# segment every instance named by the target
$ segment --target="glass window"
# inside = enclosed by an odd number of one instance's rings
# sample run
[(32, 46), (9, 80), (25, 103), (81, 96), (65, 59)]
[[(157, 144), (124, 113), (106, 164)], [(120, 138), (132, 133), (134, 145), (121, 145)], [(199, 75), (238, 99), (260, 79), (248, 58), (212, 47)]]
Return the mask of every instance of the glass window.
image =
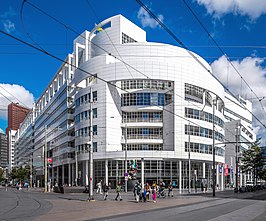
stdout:
[(93, 125), (93, 135), (97, 135), (97, 125)]
[(93, 118), (97, 118), (97, 108), (93, 108), (92, 111)]
[(97, 142), (93, 142), (93, 152), (97, 152)]
[(94, 91), (93, 93), (92, 91), (93, 101), (97, 101), (97, 91)]

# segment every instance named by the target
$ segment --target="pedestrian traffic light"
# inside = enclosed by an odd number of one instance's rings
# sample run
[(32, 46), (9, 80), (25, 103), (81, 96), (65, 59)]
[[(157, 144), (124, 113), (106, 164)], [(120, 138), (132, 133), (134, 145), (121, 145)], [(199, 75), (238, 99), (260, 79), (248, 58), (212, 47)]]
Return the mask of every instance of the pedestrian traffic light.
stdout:
[(47, 158), (47, 162), (48, 168), (52, 168), (52, 162), (53, 162), (52, 158)]

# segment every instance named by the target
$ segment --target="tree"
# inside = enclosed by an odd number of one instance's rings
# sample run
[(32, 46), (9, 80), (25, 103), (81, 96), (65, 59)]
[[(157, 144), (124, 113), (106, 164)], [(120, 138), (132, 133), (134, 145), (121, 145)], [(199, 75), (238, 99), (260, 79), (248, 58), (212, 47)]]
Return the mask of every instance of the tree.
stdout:
[(1, 167), (0, 169), (0, 183), (4, 178), (3, 177), (4, 171)]
[(16, 179), (21, 181), (28, 180), (30, 175), (30, 171), (29, 167), (21, 167), (19, 168), (13, 168), (11, 172), (10, 176), (12, 179)]
[(240, 166), (243, 172), (249, 172), (253, 173), (254, 178), (253, 182), (255, 186), (257, 183), (257, 179), (262, 179), (264, 175), (263, 164), (263, 158), (262, 154), (263, 152), (260, 146), (259, 145), (259, 140), (257, 140), (250, 148), (244, 151), (243, 152), (243, 156), (241, 160), (242, 165)]

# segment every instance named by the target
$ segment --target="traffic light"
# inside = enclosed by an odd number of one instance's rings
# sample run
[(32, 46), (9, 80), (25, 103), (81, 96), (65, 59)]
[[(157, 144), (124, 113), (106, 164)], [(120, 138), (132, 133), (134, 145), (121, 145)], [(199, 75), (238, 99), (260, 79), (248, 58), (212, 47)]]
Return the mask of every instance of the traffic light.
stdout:
[(52, 162), (53, 162), (52, 158), (47, 158), (47, 162), (48, 168), (52, 168)]

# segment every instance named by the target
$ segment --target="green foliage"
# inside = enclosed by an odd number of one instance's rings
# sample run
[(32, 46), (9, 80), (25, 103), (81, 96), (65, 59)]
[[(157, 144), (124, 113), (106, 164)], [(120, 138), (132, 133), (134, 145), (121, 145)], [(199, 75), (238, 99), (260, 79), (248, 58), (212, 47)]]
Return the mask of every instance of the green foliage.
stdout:
[(0, 182), (3, 181), (4, 177), (3, 178), (4, 171), (1, 167), (0, 170)]
[(26, 168), (21, 167), (19, 168), (13, 168), (11, 172), (10, 177), (13, 179), (22, 180), (20, 181), (27, 180), (28, 180), (30, 175), (30, 171), (29, 167), (24, 167)]
[(250, 148), (243, 152), (243, 157), (241, 160), (241, 164), (242, 162), (241, 168), (243, 172), (252, 172), (255, 178), (254, 181), (255, 183), (253, 184), (256, 184), (257, 179), (263, 179), (264, 174), (265, 176), (265, 171), (263, 168), (263, 158), (262, 154), (263, 152), (260, 146), (259, 145), (259, 141), (256, 141)]

